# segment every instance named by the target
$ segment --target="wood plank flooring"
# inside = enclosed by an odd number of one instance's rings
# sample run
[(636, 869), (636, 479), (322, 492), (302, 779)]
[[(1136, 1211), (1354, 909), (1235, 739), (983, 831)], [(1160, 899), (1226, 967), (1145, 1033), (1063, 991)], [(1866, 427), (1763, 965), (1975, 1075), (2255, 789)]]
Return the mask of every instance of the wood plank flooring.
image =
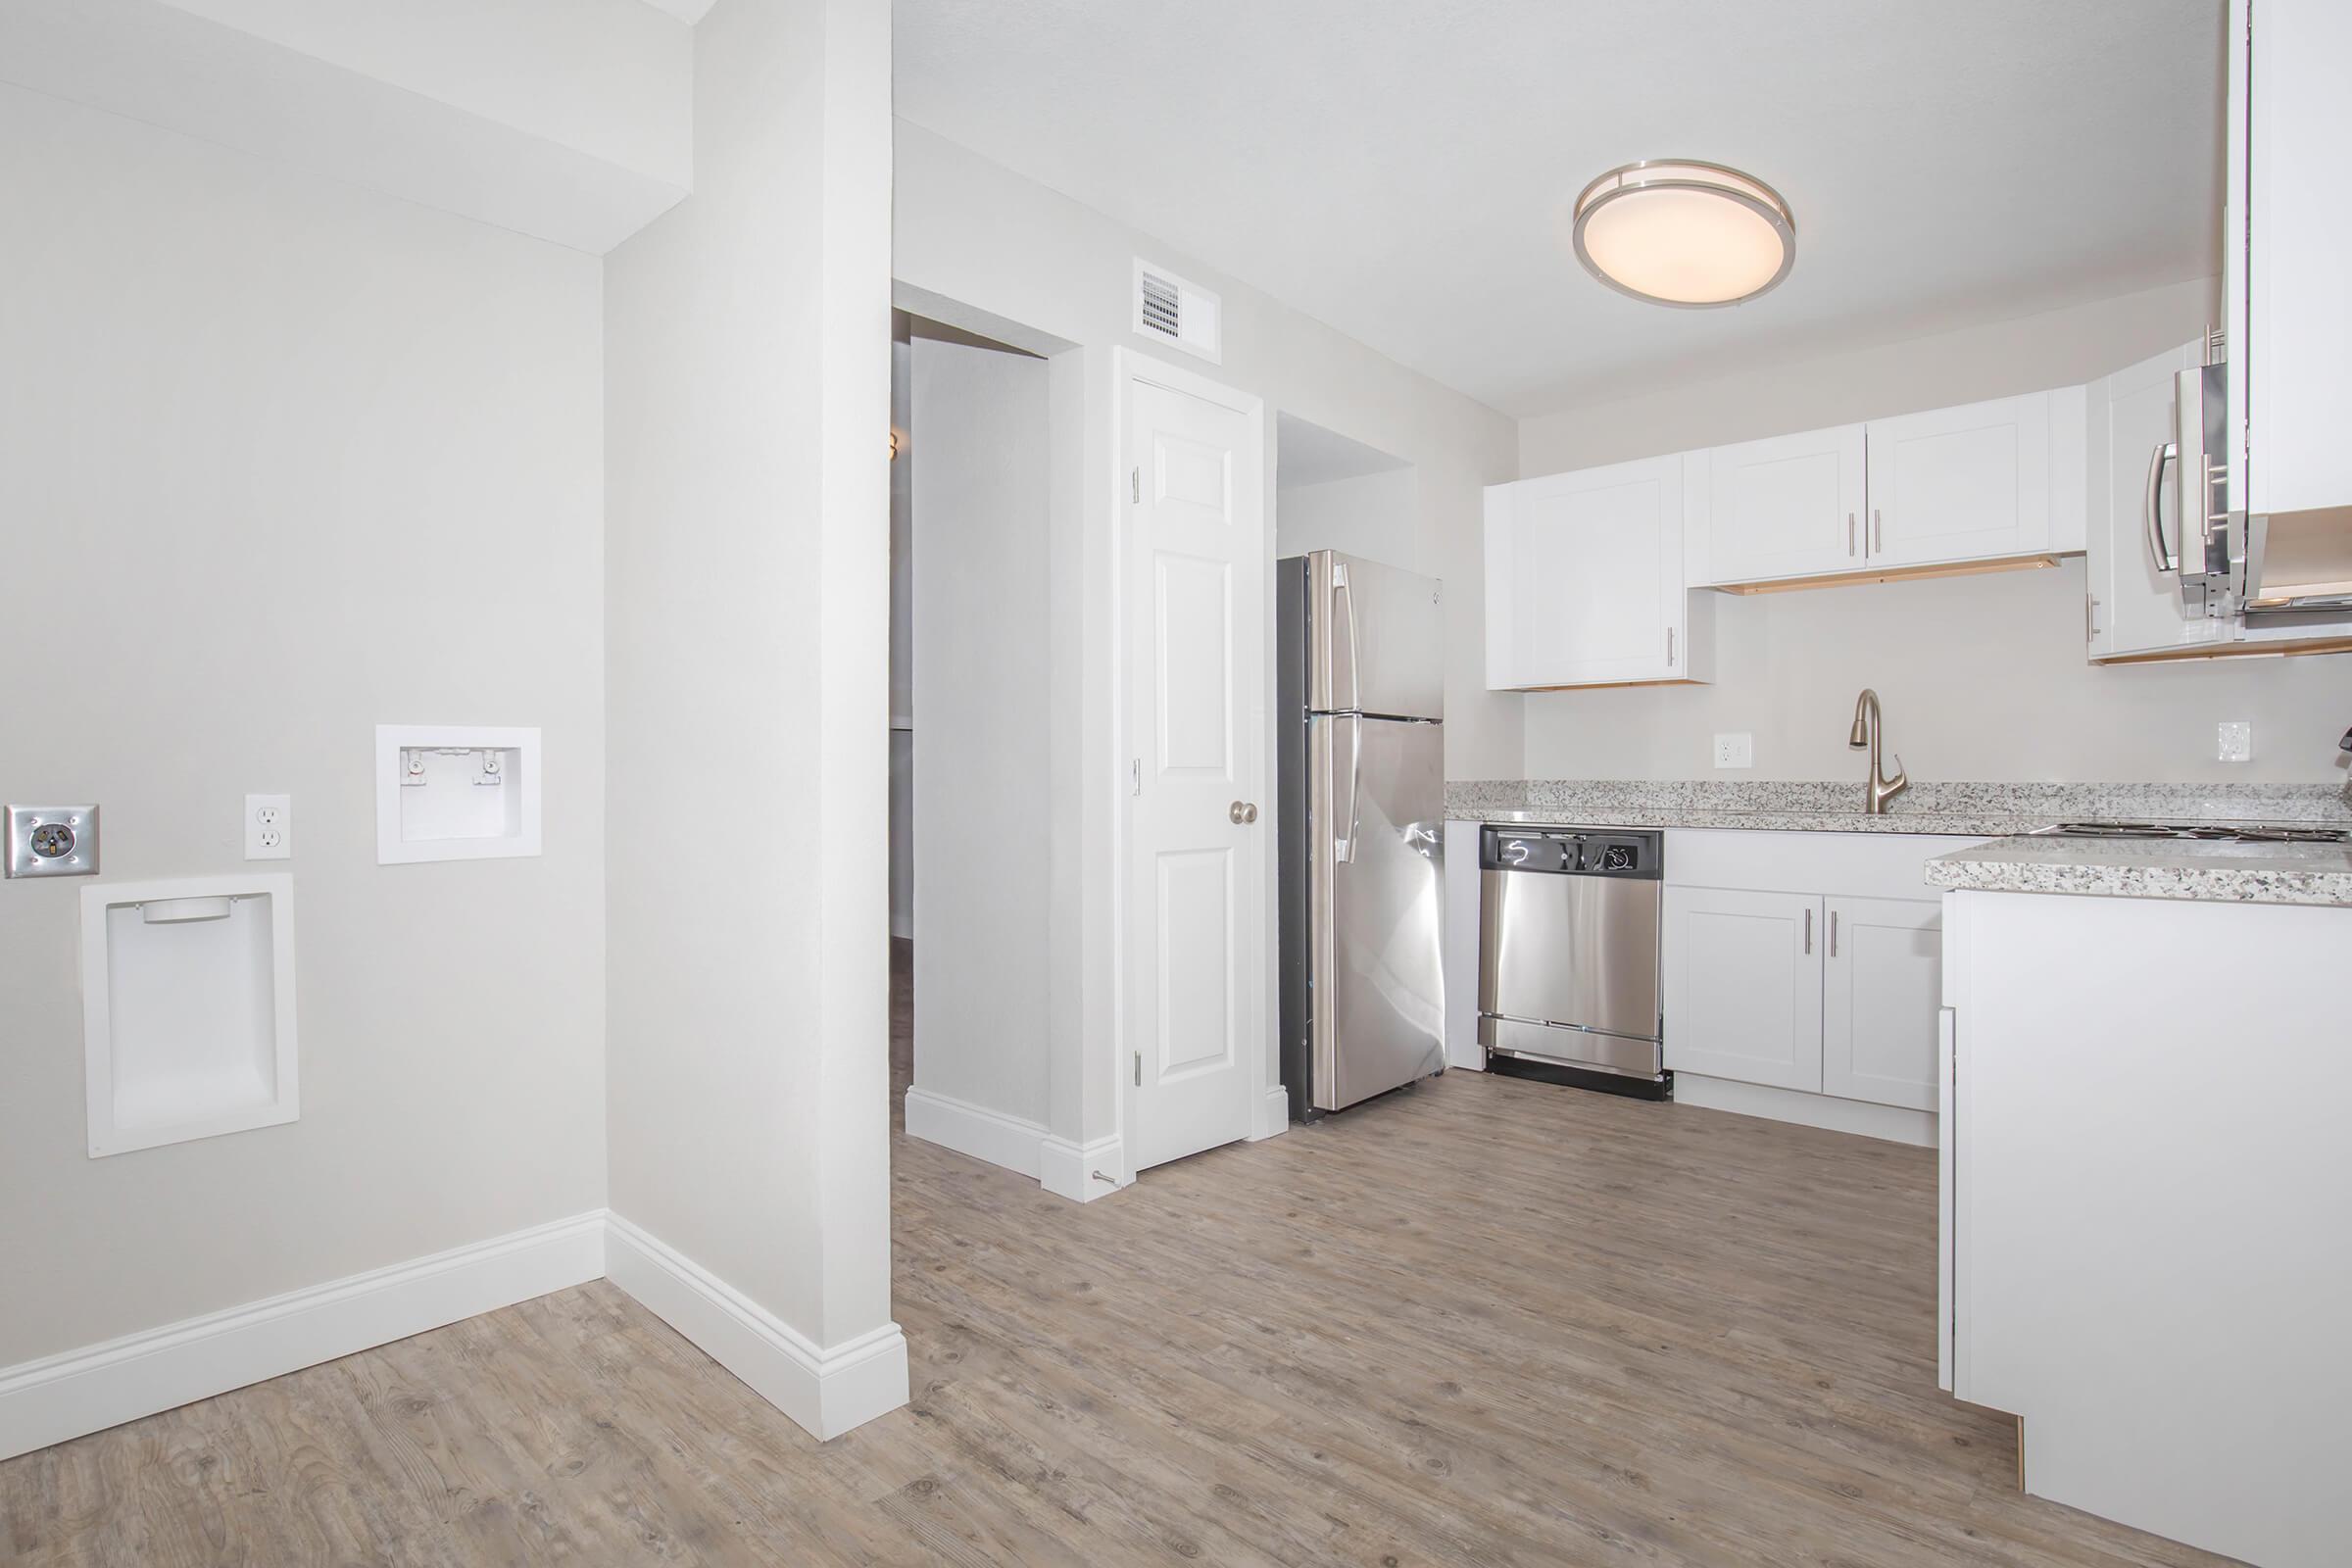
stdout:
[[(1706, 1111), (1456, 1073), (1321, 1124), (1161, 1168), (1124, 1195), (1081, 1208), (1045, 1195), (1031, 1182), (903, 1137), (895, 1144), (897, 1309), (912, 1349), (912, 1405), (819, 1446), (627, 1298), (601, 1282), (0, 1464), (0, 1561), (30, 1564), (976, 1564), (2012, 1565), (2190, 1565), (2221, 1560), (2018, 1494), (2010, 1419), (1955, 1404), (1935, 1391), (1934, 1153)], [(902, 994), (898, 1084), (907, 1061)]]

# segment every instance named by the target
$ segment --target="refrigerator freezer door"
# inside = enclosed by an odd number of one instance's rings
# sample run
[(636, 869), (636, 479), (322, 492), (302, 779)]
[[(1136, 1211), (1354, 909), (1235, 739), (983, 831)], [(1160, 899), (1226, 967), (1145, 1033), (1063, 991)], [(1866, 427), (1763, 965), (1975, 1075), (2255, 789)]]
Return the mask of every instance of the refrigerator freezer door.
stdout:
[(1434, 719), (1443, 718), (1443, 612), (1437, 580), (1332, 551), (1307, 555), (1309, 650), (1308, 706), (1311, 710)]
[(1310, 852), (1312, 1102), (1318, 1109), (1335, 1110), (1444, 1068), (1441, 919), (1444, 765), (1442, 725), (1342, 715), (1310, 719), (1311, 808), (1317, 821)]

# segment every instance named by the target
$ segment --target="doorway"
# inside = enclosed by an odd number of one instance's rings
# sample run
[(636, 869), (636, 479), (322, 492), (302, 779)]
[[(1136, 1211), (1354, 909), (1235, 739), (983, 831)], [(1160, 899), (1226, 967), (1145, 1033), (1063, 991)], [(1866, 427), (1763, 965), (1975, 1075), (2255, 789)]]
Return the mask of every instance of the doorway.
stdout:
[(1050, 1097), (1048, 958), (1050, 806), (1049, 405), (1047, 362), (1035, 355), (903, 311), (894, 315), (892, 471), (892, 776), (890, 823), (894, 1002), (910, 1012), (906, 1130), (1036, 1176)]

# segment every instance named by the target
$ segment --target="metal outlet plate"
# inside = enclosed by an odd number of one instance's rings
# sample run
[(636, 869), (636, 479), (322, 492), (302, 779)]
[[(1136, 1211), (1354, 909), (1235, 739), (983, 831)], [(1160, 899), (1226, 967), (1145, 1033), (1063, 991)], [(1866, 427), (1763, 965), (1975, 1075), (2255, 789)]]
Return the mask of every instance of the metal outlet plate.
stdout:
[(6, 878), (91, 875), (100, 870), (99, 808), (94, 805), (59, 806), (8, 806)]

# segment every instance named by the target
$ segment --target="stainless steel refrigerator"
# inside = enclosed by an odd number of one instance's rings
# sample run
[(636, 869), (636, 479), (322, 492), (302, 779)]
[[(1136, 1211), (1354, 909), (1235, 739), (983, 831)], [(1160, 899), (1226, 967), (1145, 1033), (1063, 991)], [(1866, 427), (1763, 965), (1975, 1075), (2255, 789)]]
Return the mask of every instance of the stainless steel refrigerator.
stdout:
[(1295, 1120), (1339, 1109), (1444, 1069), (1441, 940), (1444, 767), (1442, 604), (1437, 580), (1327, 550), (1277, 563), (1280, 1030), (1284, 1077)]

